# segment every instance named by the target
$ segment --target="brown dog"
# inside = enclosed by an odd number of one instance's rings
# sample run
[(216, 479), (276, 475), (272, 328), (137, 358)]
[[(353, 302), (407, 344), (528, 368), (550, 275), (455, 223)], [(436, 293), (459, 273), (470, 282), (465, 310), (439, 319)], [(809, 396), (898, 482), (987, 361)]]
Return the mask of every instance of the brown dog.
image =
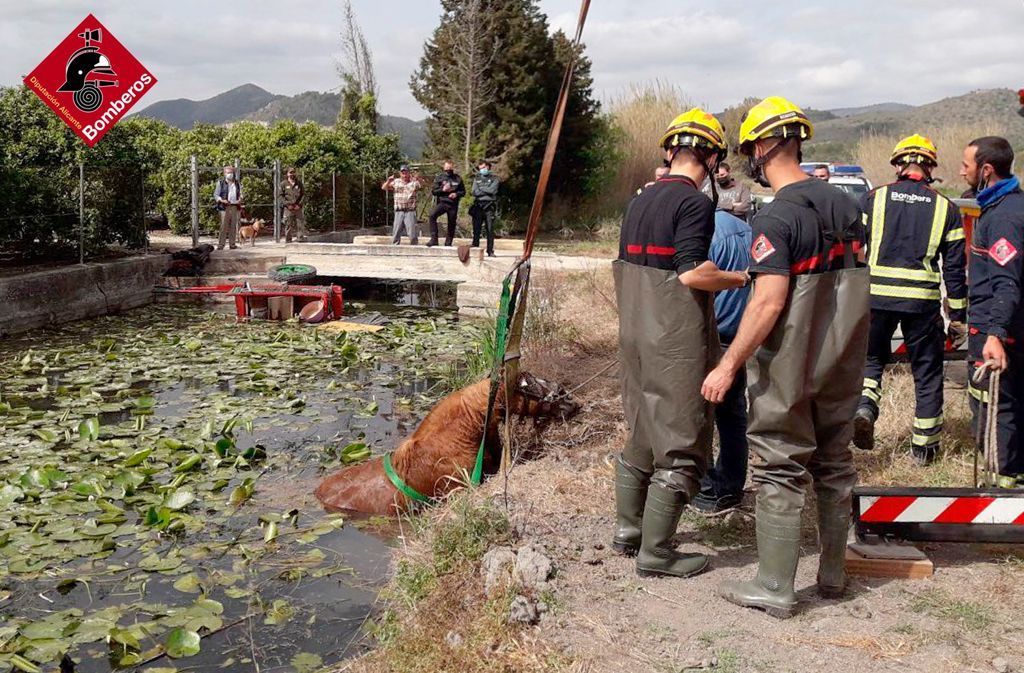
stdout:
[(263, 219), (256, 219), (251, 224), (240, 227), (239, 232), (239, 237), (240, 243), (244, 244), (247, 239), (251, 241), (251, 246), (255, 246), (255, 242), (260, 232), (264, 228), (265, 222)]
[[(445, 397), (428, 415), (411, 437), (404, 441), (392, 456), (393, 470), (406, 484), (427, 497), (438, 498), (457, 488), (464, 474), (472, 473), (483, 434), (491, 380), (486, 379)], [(324, 479), (314, 493), (328, 511), (350, 511), (382, 515), (392, 515), (411, 510), (414, 502), (397, 489), (384, 471), (382, 458), (378, 457), (367, 462), (344, 469)], [(545, 417), (568, 417), (577, 412), (579, 406), (567, 398), (563, 389), (522, 372), (510, 396), (509, 412), (522, 416)], [(486, 436), (484, 470), (492, 473), (497, 469), (499, 460), (498, 423), (506, 408), (504, 390), (501, 385)]]

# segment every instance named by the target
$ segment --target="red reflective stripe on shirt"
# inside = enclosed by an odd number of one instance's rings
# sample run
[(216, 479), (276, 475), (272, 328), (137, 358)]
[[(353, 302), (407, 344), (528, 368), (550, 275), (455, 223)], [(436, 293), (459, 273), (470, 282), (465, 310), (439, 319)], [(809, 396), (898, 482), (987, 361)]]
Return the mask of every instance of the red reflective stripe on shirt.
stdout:
[(669, 247), (649, 245), (646, 248), (647, 254), (663, 256), (673, 256), (676, 251), (674, 247)]
[[(826, 255), (822, 254), (803, 260), (801, 260), (791, 265), (791, 273), (796, 274), (802, 273), (816, 269), (826, 257)], [(831, 262), (837, 257), (845, 254), (845, 244), (839, 243), (833, 246), (827, 254), (827, 261)], [(852, 244), (853, 253), (858, 253), (863, 245), (858, 241), (854, 241)]]
[(642, 254), (643, 251), (643, 247), (639, 245), (627, 245), (626, 249), (628, 254)]
[(686, 176), (669, 175), (658, 179), (657, 182), (679, 182), (688, 184), (697, 189), (697, 186), (694, 180)]

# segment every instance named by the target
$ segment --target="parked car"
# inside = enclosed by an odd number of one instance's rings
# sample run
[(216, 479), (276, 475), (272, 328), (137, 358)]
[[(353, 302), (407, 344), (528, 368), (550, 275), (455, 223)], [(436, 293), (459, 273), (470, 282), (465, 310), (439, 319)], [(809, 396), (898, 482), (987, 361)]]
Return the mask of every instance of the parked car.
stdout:
[(873, 188), (872, 184), (868, 178), (863, 176), (854, 176), (840, 175), (836, 174), (829, 178), (829, 183), (846, 192), (859, 201), (861, 197)]

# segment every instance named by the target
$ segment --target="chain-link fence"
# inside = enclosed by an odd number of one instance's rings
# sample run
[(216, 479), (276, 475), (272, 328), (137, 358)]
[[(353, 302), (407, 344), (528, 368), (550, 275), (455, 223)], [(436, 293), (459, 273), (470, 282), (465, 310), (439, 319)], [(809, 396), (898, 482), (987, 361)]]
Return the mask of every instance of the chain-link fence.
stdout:
[(132, 250), (144, 250), (148, 247), (147, 216), (155, 211), (155, 194), (147, 194), (145, 169), (137, 165), (56, 164), (58, 165), (0, 168), (0, 202), (4, 203), (0, 215), (0, 265), (13, 266), (45, 261), (80, 261), (110, 257), (113, 247)]
[[(363, 173), (323, 173), (297, 168), (297, 176), (303, 185), (303, 212), (309, 233), (322, 233), (390, 225), (392, 205), (389, 194), (380, 189), (384, 178)], [(236, 159), (232, 164), (241, 183), (244, 207), (243, 220), (264, 219), (276, 241), (284, 235), (282, 220), (283, 198), (279, 191), (286, 168), (277, 160), (269, 167), (250, 167)], [(200, 235), (213, 233), (219, 230), (219, 215), (214, 198), (214, 191), (225, 166), (202, 165), (197, 157), (192, 157), (190, 169), (192, 208), (191, 216), (193, 240), (198, 241)]]

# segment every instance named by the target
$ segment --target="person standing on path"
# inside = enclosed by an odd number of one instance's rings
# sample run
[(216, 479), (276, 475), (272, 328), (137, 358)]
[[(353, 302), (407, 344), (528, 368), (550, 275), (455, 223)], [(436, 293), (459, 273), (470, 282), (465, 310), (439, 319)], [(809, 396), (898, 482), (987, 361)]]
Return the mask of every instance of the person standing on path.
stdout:
[[(719, 453), (716, 461), (702, 480), (700, 492), (691, 503), (695, 509), (706, 514), (718, 513), (740, 505), (742, 501), (748, 462), (746, 377), (744, 370), (740, 367), (733, 383), (721, 403), (715, 407), (715, 422), (719, 436)], [(723, 210), (715, 212), (715, 229), (710, 248), (710, 260), (721, 270), (746, 272), (750, 265), (751, 229), (747, 223)], [(749, 287), (743, 287), (715, 293), (714, 306), (719, 337), (722, 348), (728, 348), (734, 339), (749, 297)]]
[(974, 382), (974, 372), (986, 363), (993, 363), (1000, 371), (995, 443), (998, 456), (997, 486), (1003, 488), (1024, 488), (1024, 325), (1024, 198), (1018, 178), (1013, 175), (1014, 152), (1005, 138), (984, 137), (972, 141), (965, 150), (960, 174), (977, 192), (977, 198), (982, 213), (974, 228), (970, 251), (968, 337), (969, 391), (975, 426), (984, 421), (989, 400), (988, 384)]
[(404, 229), (408, 236), (410, 245), (418, 245), (417, 200), (417, 192), (422, 186), (419, 174), (413, 175), (408, 165), (402, 164), (398, 176), (391, 175), (382, 185), (382, 190), (393, 192), (394, 200), (393, 245), (400, 245)]
[(850, 446), (852, 419), (858, 403), (869, 328), (869, 273), (863, 262), (864, 228), (858, 206), (845, 193), (807, 175), (800, 169), (801, 143), (813, 136), (813, 125), (801, 109), (781, 97), (770, 97), (755, 105), (741, 121), (740, 152), (748, 157), (748, 169), (757, 182), (774, 190), (776, 198), (756, 215), (752, 224), (751, 273), (756, 275), (755, 287), (733, 343), (701, 387), (707, 401), (722, 403), (740, 369), (746, 362), (750, 397), (748, 439), (760, 462), (755, 467), (758, 570), (753, 581), (729, 581), (720, 586), (719, 593), (731, 603), (764, 610), (781, 619), (793, 615), (797, 601), (794, 584), (800, 552), (801, 518), (807, 487), (812, 480), (816, 493), (821, 551), (817, 585), (820, 594), (834, 598), (846, 591), (845, 554), (855, 474)]
[(432, 194), (435, 198), (436, 204), (429, 217), (431, 237), (426, 246), (430, 247), (438, 245), (438, 219), (443, 213), (447, 218), (447, 228), (445, 246), (451, 246), (455, 235), (459, 203), (466, 192), (466, 188), (462, 179), (454, 170), (454, 163), (450, 160), (445, 160), (443, 164), (443, 171), (436, 176), (432, 188)]
[(491, 163), (485, 160), (478, 163), (478, 174), (472, 185), (473, 204), (471, 211), (473, 226), (473, 236), (472, 247), (480, 247), (481, 229), (485, 228), (487, 242), (486, 247), (486, 254), (494, 257), (494, 227), (497, 209), (496, 202), (500, 184), (499, 178), (493, 174)]
[(874, 426), (879, 416), (883, 373), (892, 355), (892, 338), (897, 326), (901, 328), (915, 382), (916, 405), (911, 444), (912, 457), (921, 465), (930, 464), (938, 454), (943, 426), (944, 349), (947, 336), (942, 317), (941, 280), (945, 285), (949, 319), (948, 335), (956, 349), (967, 339), (966, 314), (967, 302), (965, 236), (958, 207), (931, 187), (931, 173), (937, 166), (937, 149), (930, 139), (916, 134), (901, 140), (892, 151), (891, 164), (897, 168), (897, 180), (866, 194), (862, 205), (868, 240), (868, 256), (871, 278), (871, 327), (862, 395), (854, 420), (854, 444), (865, 451), (874, 448)]
[(234, 166), (225, 166), (223, 170), (223, 177), (219, 179), (215, 187), (214, 196), (216, 207), (221, 216), (221, 223), (217, 250), (223, 250), (227, 239), (230, 249), (236, 249), (236, 245), (242, 204), (242, 188), (236, 175)]
[(300, 242), (305, 242), (307, 235), (303, 207), (304, 188), (302, 183), (296, 176), (296, 170), (293, 166), (286, 171), (286, 178), (279, 186), (279, 196), (283, 204), (283, 221), (285, 228), (285, 242), (290, 243), (295, 232)]
[(616, 464), (615, 482), (617, 525), (612, 544), (617, 552), (635, 556), (638, 574), (686, 577), (704, 571), (709, 560), (703, 554), (679, 554), (672, 543), (683, 508), (697, 493), (707, 467), (712, 439), (711, 406), (700, 397), (699, 384), (718, 356), (718, 341), (713, 320), (712, 292), (744, 286), (750, 280), (746, 273), (721, 271), (707, 257), (714, 229), (714, 204), (698, 187), (728, 151), (719, 120), (697, 107), (674, 119), (659, 143), (671, 168), (669, 174), (631, 200), (622, 225), (619, 256), (613, 267), (619, 311), (619, 334), (624, 412), (630, 435)]

